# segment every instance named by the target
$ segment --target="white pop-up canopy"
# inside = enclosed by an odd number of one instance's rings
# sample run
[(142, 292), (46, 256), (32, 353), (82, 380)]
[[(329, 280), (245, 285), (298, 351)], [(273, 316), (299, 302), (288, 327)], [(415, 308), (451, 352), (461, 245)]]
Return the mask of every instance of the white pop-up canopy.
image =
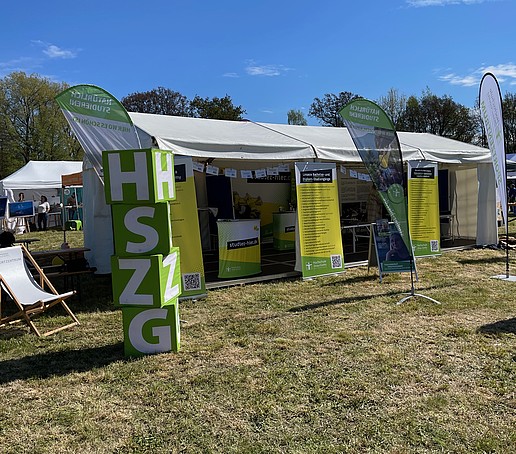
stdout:
[(6, 189), (17, 190), (32, 189), (36, 190), (53, 189), (62, 188), (61, 176), (82, 171), (82, 161), (30, 161), (17, 171), (0, 181), (0, 192)]

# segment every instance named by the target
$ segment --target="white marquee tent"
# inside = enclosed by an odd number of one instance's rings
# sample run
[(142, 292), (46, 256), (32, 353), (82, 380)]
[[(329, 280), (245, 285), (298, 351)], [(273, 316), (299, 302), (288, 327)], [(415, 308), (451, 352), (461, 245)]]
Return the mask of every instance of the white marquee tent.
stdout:
[[(247, 121), (237, 122), (179, 117), (137, 113), (129, 113), (137, 128), (142, 148), (156, 147), (201, 161), (212, 160), (222, 167), (244, 165), (251, 169), (253, 164), (263, 166), (267, 161), (270, 165), (289, 162), (317, 160), (335, 162), (341, 164), (360, 166), (361, 160), (346, 128), (339, 128), (270, 124)], [(404, 160), (428, 160), (450, 169), (451, 190), (454, 197), (462, 202), (456, 206), (457, 216), (462, 223), (462, 233), (476, 239), (477, 244), (491, 244), (497, 242), (495, 182), (490, 153), (488, 149), (429, 134), (398, 132)], [(85, 202), (85, 245), (91, 249), (90, 263), (101, 272), (109, 273), (109, 258), (112, 253), (112, 236), (109, 211), (104, 201), (103, 188), (93, 170), (86, 161), (84, 174)], [(94, 225), (96, 232), (87, 228)], [(88, 222), (89, 217), (94, 218), (95, 222)], [(99, 236), (99, 227), (103, 233)]]
[(16, 190), (34, 190), (57, 189), (62, 187), (61, 176), (82, 171), (82, 161), (30, 161), (17, 171), (0, 181), (0, 193), (7, 189)]
[(19, 192), (23, 192), (27, 201), (31, 200), (35, 202), (40, 199), (41, 195), (45, 195), (50, 203), (51, 207), (56, 206), (62, 201), (59, 195), (59, 190), (62, 186), (61, 176), (81, 172), (83, 163), (80, 161), (29, 161), (27, 164), (12, 174), (0, 181), (0, 195), (4, 195), (8, 196), (9, 201), (16, 201)]

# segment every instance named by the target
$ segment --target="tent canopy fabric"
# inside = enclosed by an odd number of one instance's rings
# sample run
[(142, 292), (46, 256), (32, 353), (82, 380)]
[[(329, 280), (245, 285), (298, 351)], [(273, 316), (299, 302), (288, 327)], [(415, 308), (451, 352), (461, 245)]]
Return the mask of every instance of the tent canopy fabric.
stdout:
[(29, 161), (26, 165), (7, 177), (0, 181), (0, 191), (7, 189), (17, 190), (24, 189), (53, 189), (62, 187), (61, 175), (82, 172), (82, 161)]
[[(316, 159), (340, 162), (362, 162), (346, 128), (259, 123), (248, 121), (233, 121), (215, 120), (136, 113), (128, 113), (138, 129), (143, 146), (155, 146), (183, 155), (199, 158), (262, 160), (276, 161), (281, 160), (311, 160)], [(397, 132), (404, 160), (428, 160), (442, 163), (465, 164), (491, 163), (491, 155), (488, 149), (427, 133)]]

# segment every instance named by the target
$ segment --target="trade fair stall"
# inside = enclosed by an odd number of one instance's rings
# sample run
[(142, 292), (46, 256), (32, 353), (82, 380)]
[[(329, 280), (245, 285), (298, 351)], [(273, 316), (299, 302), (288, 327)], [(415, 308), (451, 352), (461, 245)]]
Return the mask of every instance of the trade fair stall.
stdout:
[[(273, 243), (274, 214), (295, 208), (292, 174), (295, 162), (328, 162), (337, 164), (341, 214), (350, 207), (354, 207), (349, 220), (355, 225), (374, 207), (368, 201), (373, 185), (365, 176), (366, 171), (346, 128), (282, 125), (244, 121), (240, 122), (130, 113), (137, 130), (142, 148), (153, 147), (171, 151), (177, 155), (190, 157), (193, 163), (196, 198), (202, 237), (209, 238), (217, 233), (210, 231), (220, 218), (260, 219), (260, 244)], [(496, 203), (491, 196), (494, 192), (494, 178), (489, 150), (484, 148), (429, 134), (398, 132), (404, 161), (432, 161), (438, 164), (442, 188), (443, 205), (453, 218), (454, 236), (470, 239), (478, 244), (492, 244), (497, 242)], [(85, 245), (92, 250), (89, 261), (102, 272), (109, 272), (109, 257), (112, 252), (110, 213), (104, 201), (102, 186), (94, 169), (86, 163), (84, 172), (85, 208), (85, 225), (90, 217), (94, 218), (95, 231), (85, 228)], [(224, 201), (214, 201), (210, 178), (218, 178), (217, 184), (225, 187)], [(206, 247), (212, 247), (216, 242), (207, 240)], [(233, 217), (223, 213), (232, 211)]]
[[(8, 197), (10, 201), (16, 203), (21, 202), (20, 195), (23, 194), (23, 202), (32, 202), (35, 207), (43, 194), (46, 197), (50, 206), (50, 211), (48, 214), (48, 227), (54, 227), (61, 226), (63, 222), (62, 218), (61, 203), (62, 183), (61, 176), (74, 173), (80, 173), (82, 170), (83, 161), (30, 161), (17, 171), (0, 181), (0, 195), (4, 195)], [(27, 216), (21, 223), (22, 217), (13, 217), (8, 222), (17, 233), (24, 233), (29, 227), (28, 221), (31, 216)]]

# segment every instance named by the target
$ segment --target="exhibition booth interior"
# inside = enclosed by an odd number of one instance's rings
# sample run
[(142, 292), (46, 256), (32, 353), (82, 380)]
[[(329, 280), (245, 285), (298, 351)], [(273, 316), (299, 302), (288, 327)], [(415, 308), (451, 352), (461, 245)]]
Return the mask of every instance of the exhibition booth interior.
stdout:
[[(192, 168), (200, 239), (207, 283), (239, 278), (230, 274), (226, 278), (221, 271), (221, 246), (235, 230), (260, 229), (260, 267), (250, 271), (246, 276), (282, 275), (295, 274), (295, 233), (296, 211), (294, 168), (296, 162), (320, 162), (335, 163), (337, 171), (340, 218), (346, 263), (367, 260), (370, 223), (387, 215), (375, 196), (375, 191), (346, 128), (280, 125), (244, 121), (240, 122), (130, 113), (138, 132), (142, 148), (155, 148), (172, 151), (178, 159), (188, 159)], [(490, 153), (488, 149), (429, 134), (398, 132), (404, 161), (426, 161), (438, 163), (439, 213), (441, 221), (441, 240), (443, 245), (492, 244), (497, 243), (496, 197)], [(85, 160), (83, 175), (84, 184), (85, 246), (92, 249), (88, 261), (102, 273), (109, 273), (109, 259), (113, 249), (110, 212), (104, 200), (103, 188), (93, 167)], [(88, 224), (95, 225), (95, 229), (87, 229)], [(182, 250), (180, 254), (188, 254), (188, 250)]]

